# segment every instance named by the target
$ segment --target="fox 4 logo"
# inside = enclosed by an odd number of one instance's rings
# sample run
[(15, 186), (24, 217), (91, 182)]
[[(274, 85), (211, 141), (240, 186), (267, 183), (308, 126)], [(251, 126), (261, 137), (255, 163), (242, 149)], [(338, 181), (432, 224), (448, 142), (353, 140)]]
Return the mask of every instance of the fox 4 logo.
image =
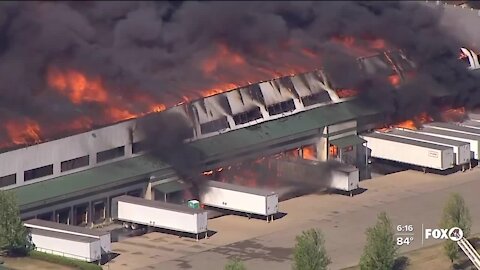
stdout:
[(425, 229), (425, 239), (429, 239), (431, 238), (441, 240), (447, 240), (449, 239), (456, 242), (462, 239), (463, 237), (463, 230), (457, 227), (453, 227), (449, 229)]

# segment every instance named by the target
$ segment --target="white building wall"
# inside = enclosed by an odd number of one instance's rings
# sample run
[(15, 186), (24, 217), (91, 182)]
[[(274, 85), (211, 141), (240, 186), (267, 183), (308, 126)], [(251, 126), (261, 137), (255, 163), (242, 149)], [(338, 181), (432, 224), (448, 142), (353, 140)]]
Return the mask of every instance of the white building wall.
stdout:
[[(47, 142), (23, 148), (0, 154), (0, 177), (10, 175), (16, 173), (17, 177), (17, 184), (5, 188), (11, 188), (28, 183), (28, 184), (92, 168), (97, 166), (96, 159), (97, 153), (106, 150), (122, 146), (125, 146), (125, 156), (103, 162), (100, 164), (121, 160), (132, 156), (131, 150), (130, 133), (130, 129), (135, 129), (135, 121), (131, 120), (95, 130), (71, 136), (57, 140)], [(60, 168), (61, 162), (81, 157), (90, 155), (90, 165), (61, 173)], [(24, 171), (50, 165), (54, 164), (53, 173), (54, 174), (24, 182)], [(134, 132), (134, 142), (141, 139), (139, 134)]]

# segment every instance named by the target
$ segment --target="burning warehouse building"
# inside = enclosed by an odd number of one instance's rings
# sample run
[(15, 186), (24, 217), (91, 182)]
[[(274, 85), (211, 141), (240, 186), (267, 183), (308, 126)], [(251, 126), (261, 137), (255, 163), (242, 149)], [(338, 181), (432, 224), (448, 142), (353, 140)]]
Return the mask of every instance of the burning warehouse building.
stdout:
[[(10, 42), (0, 46), (0, 90), (5, 129), (0, 135), (17, 144), (16, 148), (6, 148), (0, 155), (0, 186), (17, 194), (23, 218), (35, 217), (73, 224), (89, 223), (110, 217), (111, 198), (126, 194), (156, 199), (184, 188), (175, 179), (194, 179), (204, 171), (209, 176), (244, 160), (283, 155), (322, 161), (335, 159), (361, 169), (366, 162), (363, 140), (357, 136), (357, 132), (379, 122), (378, 116), (387, 116), (386, 122), (405, 120), (433, 107), (433, 99), (443, 105), (451, 102), (452, 106), (479, 105), (469, 100), (475, 82), (455, 55), (463, 43), (439, 30), (437, 13), (426, 7), (396, 3), (343, 3), (339, 4), (289, 3), (285, 6), (275, 4), (223, 6), (217, 3), (200, 4), (192, 2), (180, 5), (127, 3), (114, 10), (96, 3), (74, 4), (9, 4), (1, 9), (7, 19), (0, 22), (2, 37)], [(203, 4), (218, 12), (224, 22), (212, 22), (210, 13), (196, 13)], [(38, 135), (58, 129), (61, 137)], [(27, 41), (33, 36), (39, 42), (33, 47)], [(418, 99), (418, 89), (425, 89), (424, 99)], [(236, 31), (225, 32), (225, 24)], [(95, 127), (91, 122), (100, 123), (104, 127)], [(131, 104), (144, 108), (136, 111)], [(62, 131), (76, 129), (69, 135)]]
[[(350, 97), (340, 97), (341, 91), (334, 90), (321, 70), (262, 82), (179, 105), (159, 113), (127, 121), (67, 137), (21, 148), (0, 154), (3, 175), (0, 179), (3, 188), (12, 190), (18, 195), (23, 217), (37, 217), (78, 224), (108, 217), (110, 200), (119, 195), (128, 194), (150, 198), (183, 189), (169, 181), (179, 177), (177, 170), (184, 170), (182, 163), (189, 158), (180, 153), (179, 160), (167, 158), (176, 154), (170, 151), (185, 151), (177, 142), (168, 141), (174, 148), (160, 148), (160, 158), (156, 158), (156, 148), (148, 153), (165, 132), (170, 137), (184, 136), (180, 142), (201, 153), (196, 173), (222, 167), (242, 160), (286, 152), (309, 159), (323, 161), (334, 159), (360, 167), (365, 163), (364, 151), (360, 149), (364, 141), (357, 136), (357, 120), (373, 116), (377, 111), (366, 108)], [(179, 127), (172, 130), (163, 125)]]

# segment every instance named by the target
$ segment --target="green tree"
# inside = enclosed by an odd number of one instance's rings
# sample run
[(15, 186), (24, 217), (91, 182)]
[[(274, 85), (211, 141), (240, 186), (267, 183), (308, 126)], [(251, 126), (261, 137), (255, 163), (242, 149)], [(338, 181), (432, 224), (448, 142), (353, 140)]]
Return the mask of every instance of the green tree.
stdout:
[[(469, 237), (472, 222), (469, 210), (465, 203), (464, 199), (460, 194), (456, 193), (451, 193), (444, 207), (442, 216), (440, 224), (440, 227), (446, 229), (453, 227), (458, 227), (462, 229), (465, 237)], [(446, 240), (444, 244), (444, 249), (446, 254), (453, 264), (454, 260), (458, 258), (458, 253), (459, 249), (458, 245), (454, 242), (450, 240)]]
[(7, 191), (0, 191), (0, 251), (12, 255), (27, 255), (29, 251), (33, 249), (33, 245), (27, 229), (23, 225), (23, 223), (20, 217), (19, 210), (14, 194)]
[(373, 269), (380, 270), (391, 270), (395, 263), (398, 248), (395, 241), (394, 232), (390, 220), (385, 212), (381, 212), (377, 217), (377, 222), (374, 227), (368, 228), (366, 232), (367, 240), (363, 253), (360, 259), (360, 270), (369, 270)]
[(327, 269), (327, 266), (332, 262), (328, 256), (325, 248), (324, 239), (322, 234), (320, 230), (316, 229), (311, 229), (302, 232), (302, 234), (296, 237), (296, 244), (294, 248), (294, 262), (293, 269), (298, 270), (322, 270)]
[(244, 265), (241, 260), (237, 259), (239, 258), (234, 258), (227, 263), (224, 268), (226, 270), (244, 270), (246, 269)]

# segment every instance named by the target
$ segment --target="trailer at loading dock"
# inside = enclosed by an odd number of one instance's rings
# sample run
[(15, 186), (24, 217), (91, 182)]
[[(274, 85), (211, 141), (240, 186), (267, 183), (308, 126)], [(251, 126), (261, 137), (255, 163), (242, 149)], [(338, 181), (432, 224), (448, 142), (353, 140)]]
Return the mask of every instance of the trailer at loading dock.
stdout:
[(381, 133), (383, 134), (401, 138), (410, 139), (423, 142), (430, 142), (435, 144), (447, 146), (452, 147), (455, 155), (455, 161), (457, 165), (463, 166), (469, 164), (471, 159), (470, 148), (470, 144), (467, 142), (433, 136), (425, 134), (410, 132), (398, 129), (394, 129)]
[(112, 252), (111, 241), (111, 236), (110, 232), (97, 230), (84, 227), (70, 225), (49, 221), (38, 219), (31, 219), (24, 222), (24, 226), (29, 229), (36, 229), (73, 235), (80, 237), (87, 237), (97, 239), (99, 240), (101, 249), (101, 256), (107, 255)]
[(408, 132), (412, 132), (425, 134), (433, 136), (462, 141), (470, 143), (471, 159), (479, 159), (480, 145), (480, 136), (476, 135), (473, 135), (465, 133), (456, 132), (444, 130), (429, 128), (423, 128), (423, 129), (412, 131), (409, 130)]
[(480, 129), (480, 122), (477, 121), (467, 120), (466, 121), (459, 123), (459, 125), (471, 128)]
[(204, 205), (217, 208), (241, 212), (246, 213), (249, 218), (253, 214), (265, 216), (268, 222), (273, 219), (273, 215), (278, 212), (278, 195), (276, 192), (255, 188), (240, 186), (232, 184), (215, 181), (209, 181), (204, 184), (200, 190), (200, 202)]
[(343, 164), (333, 169), (331, 173), (331, 177), (330, 188), (349, 192), (350, 196), (353, 196), (353, 191), (359, 188), (359, 169), (352, 165)]
[(445, 170), (451, 168), (453, 168), (455, 163), (454, 158), (453, 148), (451, 147), (434, 144), (396, 137), (374, 132), (374, 133), (360, 136), (367, 141), (367, 146), (371, 151), (370, 155), (375, 158), (393, 161), (418, 166), (424, 168), (424, 169), (429, 168), (440, 170)]
[(470, 113), (468, 114), (468, 118), (472, 121), (480, 122), (480, 114)]
[(124, 222), (124, 225), (128, 225), (130, 228), (134, 228), (138, 225), (142, 225), (182, 232), (194, 234), (197, 240), (200, 233), (204, 233), (207, 238), (207, 210), (191, 208), (185, 205), (180, 205), (158, 201), (151, 200), (125, 195), (123, 195), (112, 199), (112, 219)]
[(443, 130), (457, 132), (480, 136), (480, 130), (478, 129), (451, 123), (438, 122), (434, 122), (424, 125), (424, 126), (428, 128), (438, 129)]

